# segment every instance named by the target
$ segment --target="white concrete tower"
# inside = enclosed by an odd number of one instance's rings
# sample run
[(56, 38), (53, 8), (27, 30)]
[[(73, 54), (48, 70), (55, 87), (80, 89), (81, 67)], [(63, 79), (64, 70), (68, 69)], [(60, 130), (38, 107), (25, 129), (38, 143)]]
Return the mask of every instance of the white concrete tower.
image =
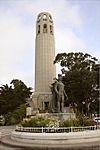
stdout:
[(38, 15), (36, 25), (36, 38), (35, 45), (36, 43), (35, 52), (35, 93), (43, 93), (45, 94), (51, 92), (50, 87), (50, 86), (53, 82), (53, 80), (56, 76), (56, 69), (54, 64), (53, 63), (55, 55), (55, 47), (54, 34), (54, 30), (52, 16), (47, 12), (43, 12)]

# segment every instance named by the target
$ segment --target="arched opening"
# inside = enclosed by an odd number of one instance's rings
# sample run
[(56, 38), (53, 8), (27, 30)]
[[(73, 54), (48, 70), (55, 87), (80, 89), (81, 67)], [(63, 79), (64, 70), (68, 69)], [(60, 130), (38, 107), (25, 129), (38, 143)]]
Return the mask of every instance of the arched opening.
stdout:
[(43, 27), (43, 33), (47, 33), (47, 24), (44, 24)]
[(47, 21), (47, 17), (45, 13), (43, 16), (43, 21)]
[(40, 32), (40, 25), (38, 25), (38, 35)]
[(40, 25), (38, 25), (38, 35), (40, 32)]
[(51, 24), (50, 27), (50, 33), (53, 34), (53, 28)]
[(49, 19), (52, 20), (51, 14), (50, 16), (49, 14)]

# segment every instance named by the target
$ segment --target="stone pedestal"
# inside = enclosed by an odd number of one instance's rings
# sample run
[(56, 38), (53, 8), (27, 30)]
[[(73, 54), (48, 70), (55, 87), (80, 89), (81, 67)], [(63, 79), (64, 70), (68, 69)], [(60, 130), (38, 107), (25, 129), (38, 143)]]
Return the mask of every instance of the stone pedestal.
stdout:
[(51, 92), (47, 92), (43, 93), (44, 92), (38, 93), (35, 92), (33, 95), (32, 99), (31, 106), (33, 109), (33, 114), (38, 111), (41, 113), (51, 112), (51, 106), (52, 96)]

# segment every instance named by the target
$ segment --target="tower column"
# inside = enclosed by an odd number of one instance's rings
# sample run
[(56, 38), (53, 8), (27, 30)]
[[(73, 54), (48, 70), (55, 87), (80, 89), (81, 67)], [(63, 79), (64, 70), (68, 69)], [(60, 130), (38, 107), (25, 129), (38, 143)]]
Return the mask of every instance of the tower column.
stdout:
[(53, 81), (53, 79), (56, 75), (55, 65), (53, 63), (55, 55), (55, 44), (54, 37), (53, 26), (53, 22), (52, 18), (50, 14), (46, 12), (42, 12), (44, 13), (40, 13), (37, 18), (36, 29), (36, 38), (35, 45), (36, 43), (35, 52), (35, 92), (44, 92), (42, 93), (50, 92), (50, 86)]
[(47, 109), (50, 105), (51, 90), (50, 87), (53, 82), (53, 80), (56, 76), (56, 69), (54, 64), (53, 63), (55, 55), (55, 43), (54, 34), (53, 23), (52, 16), (47, 12), (43, 12), (38, 15), (36, 25), (36, 32), (35, 49), (35, 94), (37, 94), (38, 95), (37, 102), (39, 109), (41, 109), (41, 110), (46, 108)]

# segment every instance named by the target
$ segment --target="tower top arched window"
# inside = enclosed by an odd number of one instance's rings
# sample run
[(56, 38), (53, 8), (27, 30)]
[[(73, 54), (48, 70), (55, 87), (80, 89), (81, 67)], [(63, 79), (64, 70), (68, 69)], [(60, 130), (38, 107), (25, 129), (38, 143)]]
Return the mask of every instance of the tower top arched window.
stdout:
[(45, 13), (43, 16), (43, 21), (47, 21), (47, 15)]
[(54, 26), (50, 25), (50, 33), (53, 34), (53, 27)]
[(38, 22), (40, 22), (41, 16), (42, 15), (39, 15), (37, 21)]
[(38, 25), (38, 35), (40, 32), (40, 25)]
[(49, 14), (49, 19), (52, 20), (51, 14), (50, 16)]
[(47, 33), (47, 24), (44, 24), (43, 27), (43, 33)]
[(47, 15), (45, 13), (43, 16), (43, 19), (46, 19), (47, 17)]

